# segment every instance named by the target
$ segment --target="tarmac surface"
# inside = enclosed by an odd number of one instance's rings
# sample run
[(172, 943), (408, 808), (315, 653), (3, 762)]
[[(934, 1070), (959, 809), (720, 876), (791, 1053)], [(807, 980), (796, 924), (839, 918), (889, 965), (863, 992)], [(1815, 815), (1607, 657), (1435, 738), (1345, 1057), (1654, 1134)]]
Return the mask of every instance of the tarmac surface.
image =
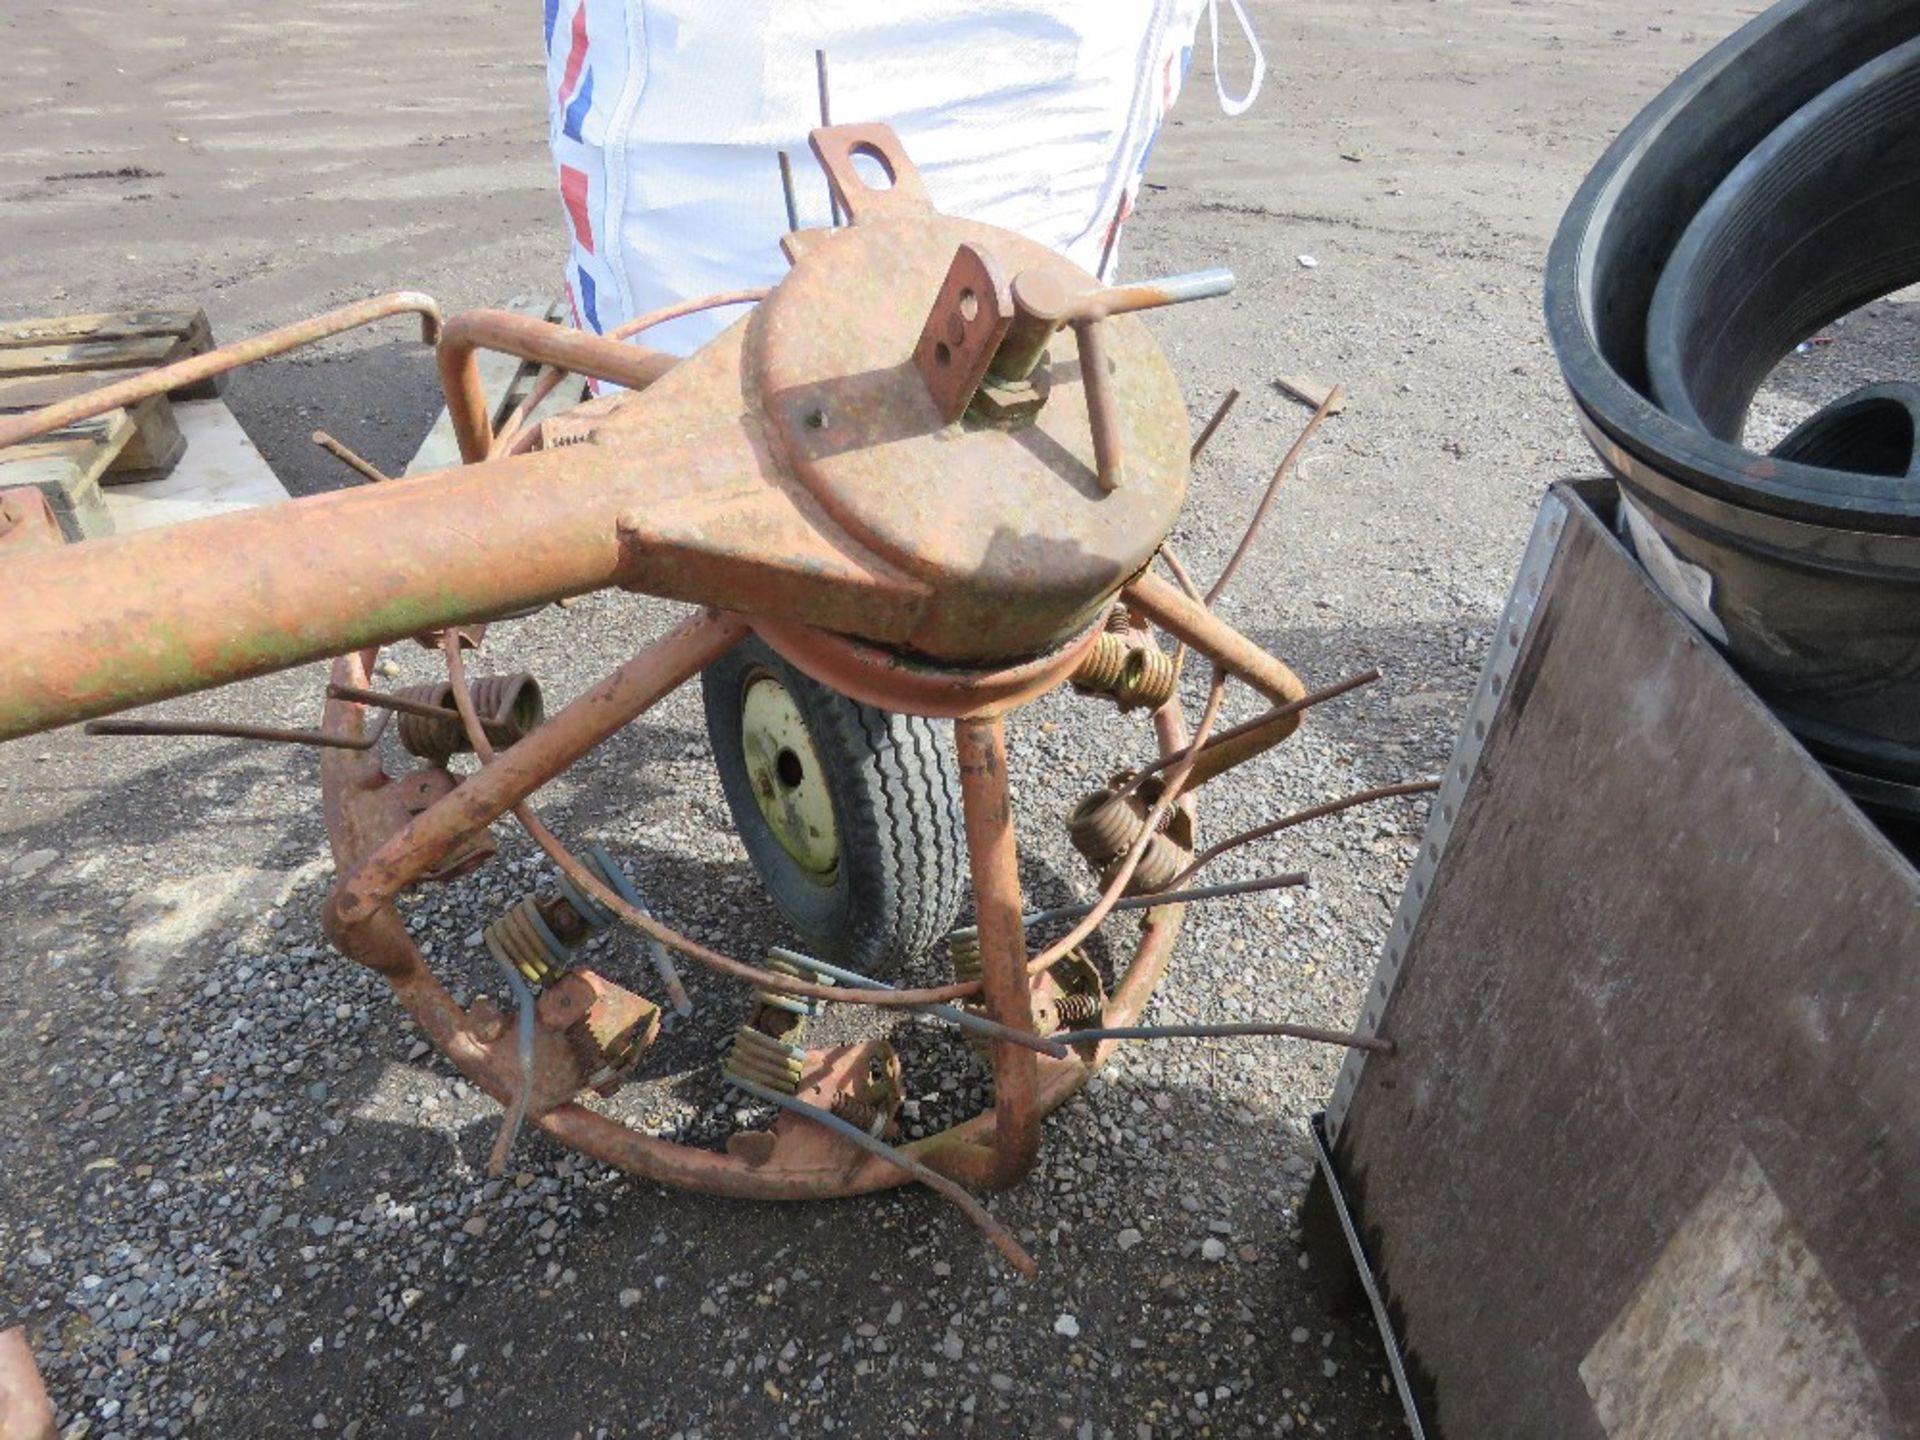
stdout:
[[(404, 1029), (378, 983), (329, 951), (316, 920), (329, 873), (312, 755), (222, 741), (88, 739), (68, 730), (0, 747), (0, 1194), (0, 1324), (26, 1323), (68, 1435), (884, 1436), (1404, 1434), (1371, 1330), (1323, 1310), (1294, 1223), (1309, 1166), (1303, 1126), (1331, 1087), (1340, 1052), (1271, 1040), (1136, 1049), (1049, 1123), (1040, 1171), (990, 1207), (1036, 1251), (1041, 1277), (1018, 1280), (943, 1201), (917, 1190), (822, 1206), (751, 1206), (662, 1191), (526, 1138), (504, 1182), (483, 1174), (498, 1112)], [(1266, 93), (1246, 118), (1216, 112), (1204, 44), (1121, 249), (1125, 277), (1229, 265), (1240, 279), (1231, 299), (1154, 318), (1200, 422), (1230, 385), (1244, 398), (1202, 462), (1175, 543), (1203, 583), (1225, 561), (1270, 469), (1308, 414), (1270, 382), (1304, 374), (1348, 388), (1222, 610), (1317, 686), (1377, 663), (1387, 679), (1315, 714), (1302, 736), (1206, 799), (1209, 835), (1443, 764), (1542, 490), (1590, 469), (1538, 318), (1541, 262), (1564, 203), (1607, 141), (1660, 86), (1758, 6), (1605, 0), (1261, 0), (1250, 7), (1271, 59)], [(563, 233), (546, 150), (537, 7), (499, 3), (75, 4), (0, 17), (0, 316), (204, 305), (224, 340), (395, 286), (427, 289), (450, 311), (557, 287)], [(1404, 800), (1326, 820), (1221, 863), (1218, 879), (1303, 867), (1311, 889), (1194, 909), (1154, 1018), (1354, 1020), (1424, 816)], [(607, 842), (670, 921), (743, 956), (782, 938), (728, 822), (691, 686), (541, 797), (566, 836)], [(387, 470), (402, 468), (439, 407), (431, 359), (400, 325), (243, 372), (226, 398), (285, 482), (302, 495), (352, 481), (306, 437), (322, 425)], [(1055, 817), (1144, 742), (1142, 726), (1057, 695), (1014, 722), (1012, 767), (1032, 897), (1089, 893)], [(570, 698), (671, 620), (672, 606), (605, 595), (495, 630), (487, 663), (534, 670), (555, 699)], [(504, 863), (417, 901), (407, 918), (466, 994), (492, 984), (476, 932), (547, 872), (529, 845), (502, 829)], [(726, 985), (695, 981), (702, 1019), (664, 1042), (633, 1102), (653, 1125), (687, 1134), (729, 1119), (710, 1062), (741, 1001)], [(168, 715), (314, 724), (323, 674), (314, 667), (165, 706)], [(963, 1047), (901, 1036), (923, 1129), (978, 1102), (982, 1075)], [(404, 680), (429, 678), (426, 655), (395, 651)], [(1236, 694), (1223, 724), (1258, 708)]]

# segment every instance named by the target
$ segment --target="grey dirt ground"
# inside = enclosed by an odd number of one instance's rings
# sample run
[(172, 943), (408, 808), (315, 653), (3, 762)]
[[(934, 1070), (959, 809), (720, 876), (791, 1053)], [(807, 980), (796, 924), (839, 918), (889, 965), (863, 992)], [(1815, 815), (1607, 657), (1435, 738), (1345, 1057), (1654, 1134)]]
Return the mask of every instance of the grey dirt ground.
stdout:
[[(1041, 1278), (1012, 1277), (949, 1206), (922, 1192), (794, 1209), (716, 1202), (629, 1180), (529, 1139), (504, 1182), (481, 1170), (497, 1112), (400, 1026), (379, 985), (329, 952), (314, 918), (328, 875), (311, 755), (215, 741), (90, 741), (66, 731), (0, 748), (0, 1322), (27, 1324), (69, 1435), (894, 1436), (1396, 1435), (1400, 1426), (1374, 1340), (1321, 1310), (1294, 1228), (1307, 1165), (1302, 1126), (1331, 1086), (1339, 1054), (1271, 1041), (1135, 1050), (1049, 1124), (1041, 1171), (991, 1205), (1036, 1251)], [(1240, 278), (1232, 299), (1157, 320), (1198, 416), (1232, 385), (1246, 397), (1201, 466), (1176, 542), (1201, 576), (1218, 570), (1273, 462), (1305, 417), (1270, 380), (1307, 372), (1350, 389), (1225, 606), (1229, 616), (1319, 684), (1377, 663), (1387, 680), (1317, 714), (1301, 738), (1207, 801), (1210, 834), (1442, 763), (1542, 487), (1588, 467), (1538, 321), (1541, 260), (1562, 206), (1609, 136), (1665, 81), (1756, 6), (1612, 0), (1298, 0), (1252, 7), (1273, 65), (1255, 113), (1222, 119), (1202, 65), (1161, 145), (1123, 256), (1128, 275), (1229, 264)], [(129, 5), (77, 1), (0, 11), (0, 315), (202, 304), (229, 338), (397, 284), (423, 287), (454, 309), (554, 285), (562, 237), (546, 159), (537, 5), (443, 0)], [(1299, 866), (1313, 888), (1194, 914), (1156, 1016), (1352, 1022), (1424, 815), (1405, 801), (1336, 818), (1222, 863), (1222, 878)], [(550, 790), (545, 809), (570, 837), (604, 839), (672, 921), (743, 955), (781, 937), (729, 828), (691, 689)], [(321, 424), (388, 468), (403, 464), (437, 408), (430, 360), (398, 327), (244, 373), (228, 393), (235, 412), (294, 490), (312, 493), (349, 479), (305, 440)], [(1056, 817), (1145, 738), (1143, 728), (1059, 696), (1015, 722), (1013, 761), (1034, 897), (1086, 892)], [(670, 607), (602, 596), (494, 632), (487, 663), (533, 670), (564, 700), (665, 624)], [(545, 872), (523, 843), (503, 833), (506, 862), (414, 904), (408, 919), (467, 994), (492, 983), (476, 931)], [(723, 1118), (710, 1059), (740, 997), (701, 983), (702, 1019), (665, 1040), (629, 1102), (644, 1123), (683, 1134)], [(321, 676), (314, 668), (169, 706), (170, 713), (311, 724)], [(972, 1102), (982, 1079), (965, 1049), (902, 1036), (920, 1128)]]

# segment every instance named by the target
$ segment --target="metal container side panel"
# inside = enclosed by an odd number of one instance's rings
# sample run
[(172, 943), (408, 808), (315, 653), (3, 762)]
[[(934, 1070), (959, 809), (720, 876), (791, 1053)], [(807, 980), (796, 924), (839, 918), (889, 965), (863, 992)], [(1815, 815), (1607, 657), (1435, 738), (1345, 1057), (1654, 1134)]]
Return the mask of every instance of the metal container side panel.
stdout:
[(1584, 499), (1562, 486), (1548, 500), (1565, 508), (1538, 597), (1509, 657), (1504, 627), (1482, 692), (1495, 694), (1490, 720), (1475, 706), (1422, 862), (1367, 1017), (1400, 1048), (1342, 1074), (1336, 1154), (1437, 1433), (1592, 1440), (1689, 1434), (1920, 1435), (1920, 996), (1920, 876), (1861, 815), (1693, 628), (1656, 593)]

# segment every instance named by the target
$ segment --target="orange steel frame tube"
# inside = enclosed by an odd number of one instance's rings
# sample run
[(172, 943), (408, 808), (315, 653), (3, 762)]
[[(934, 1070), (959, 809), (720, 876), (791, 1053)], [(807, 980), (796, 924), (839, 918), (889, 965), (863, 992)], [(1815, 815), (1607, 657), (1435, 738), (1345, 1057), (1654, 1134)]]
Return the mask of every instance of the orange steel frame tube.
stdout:
[[(624, 581), (619, 519), (634, 497), (614, 468), (576, 451), (502, 460), (482, 471), (453, 470), (301, 500), (297, 532), (273, 507), (8, 557), (8, 582), (19, 594), (57, 597), (58, 603), (16, 606), (8, 615), (0, 652), (9, 657), (7, 686), (0, 693), (0, 737), (22, 734), (439, 628)], [(0, 418), (0, 447), (391, 315), (418, 312), (428, 339), (436, 337), (450, 405), (467, 459), (483, 459), (491, 432), (473, 351), (484, 345), (642, 390), (676, 362), (671, 356), (502, 312), (477, 312), (443, 324), (434, 301), (414, 292), (395, 291), (15, 417)], [(656, 462), (673, 471), (685, 458), (663, 453)], [(165, 617), (151, 632), (128, 619)]]
[[(0, 635), (8, 682), (0, 690), (0, 738), (181, 694), (620, 583), (633, 562), (622, 546), (617, 523), (630, 491), (613, 467), (575, 447), (308, 497), (286, 507), (261, 507), (7, 558), (8, 593), (42, 600), (11, 607)], [(300, 525), (291, 528), (281, 510), (298, 510)]]
[(1192, 648), (1211, 659), (1279, 705), (1304, 699), (1308, 690), (1292, 670), (1168, 582), (1145, 571), (1123, 588), (1122, 597), (1128, 606)]
[(443, 326), (440, 308), (431, 297), (412, 291), (397, 291), (374, 297), (108, 384), (38, 410), (0, 418), (0, 449), (55, 430), (228, 372), (249, 363), (278, 355), (330, 336), (400, 314), (414, 313), (420, 317), (423, 343), (434, 344)]
[[(1003, 721), (996, 717), (959, 719), (954, 726), (960, 773), (964, 821), (975, 900), (984, 999), (989, 1016), (1001, 1024), (1029, 1033), (1034, 1030), (1015, 836), (1007, 772)], [(972, 1174), (955, 1176), (991, 1190), (1014, 1184), (1030, 1169), (1038, 1152), (1040, 1115), (1036, 1105), (1038, 1057), (1032, 1050), (998, 1040), (992, 1046), (994, 1078), (993, 1147), (990, 1157), (982, 1155)]]
[(329, 906), (335, 923), (348, 928), (364, 922), (402, 890), (432, 870), (463, 838), (491, 823), (727, 651), (748, 632), (744, 620), (707, 611), (681, 624), (534, 730), (409, 823), (342, 880)]
[(436, 357), (452, 423), (463, 461), (471, 464), (487, 459), (493, 440), (492, 422), (478, 369), (476, 351), (487, 348), (635, 390), (646, 388), (677, 363), (678, 358), (649, 348), (612, 340), (511, 312), (482, 310), (459, 314), (445, 325)]

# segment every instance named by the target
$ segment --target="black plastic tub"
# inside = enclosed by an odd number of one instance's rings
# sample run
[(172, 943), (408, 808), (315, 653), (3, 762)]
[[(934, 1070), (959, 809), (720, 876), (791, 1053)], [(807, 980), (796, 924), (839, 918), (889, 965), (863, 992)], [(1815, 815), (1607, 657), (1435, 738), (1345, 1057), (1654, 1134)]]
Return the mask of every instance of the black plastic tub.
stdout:
[(1766, 457), (1739, 442), (1753, 394), (1793, 345), (1839, 316), (1920, 278), (1920, 5), (1910, 0), (1787, 0), (1724, 41), (1653, 101), (1609, 149), (1578, 192), (1550, 251), (1546, 290), (1548, 330), (1590, 438), (1623, 487), (1630, 539), (1657, 584), (1719, 644), (1788, 725), (1864, 799), (1885, 811), (1920, 806), (1920, 509), (1910, 388), (1880, 386), (1837, 400)]

